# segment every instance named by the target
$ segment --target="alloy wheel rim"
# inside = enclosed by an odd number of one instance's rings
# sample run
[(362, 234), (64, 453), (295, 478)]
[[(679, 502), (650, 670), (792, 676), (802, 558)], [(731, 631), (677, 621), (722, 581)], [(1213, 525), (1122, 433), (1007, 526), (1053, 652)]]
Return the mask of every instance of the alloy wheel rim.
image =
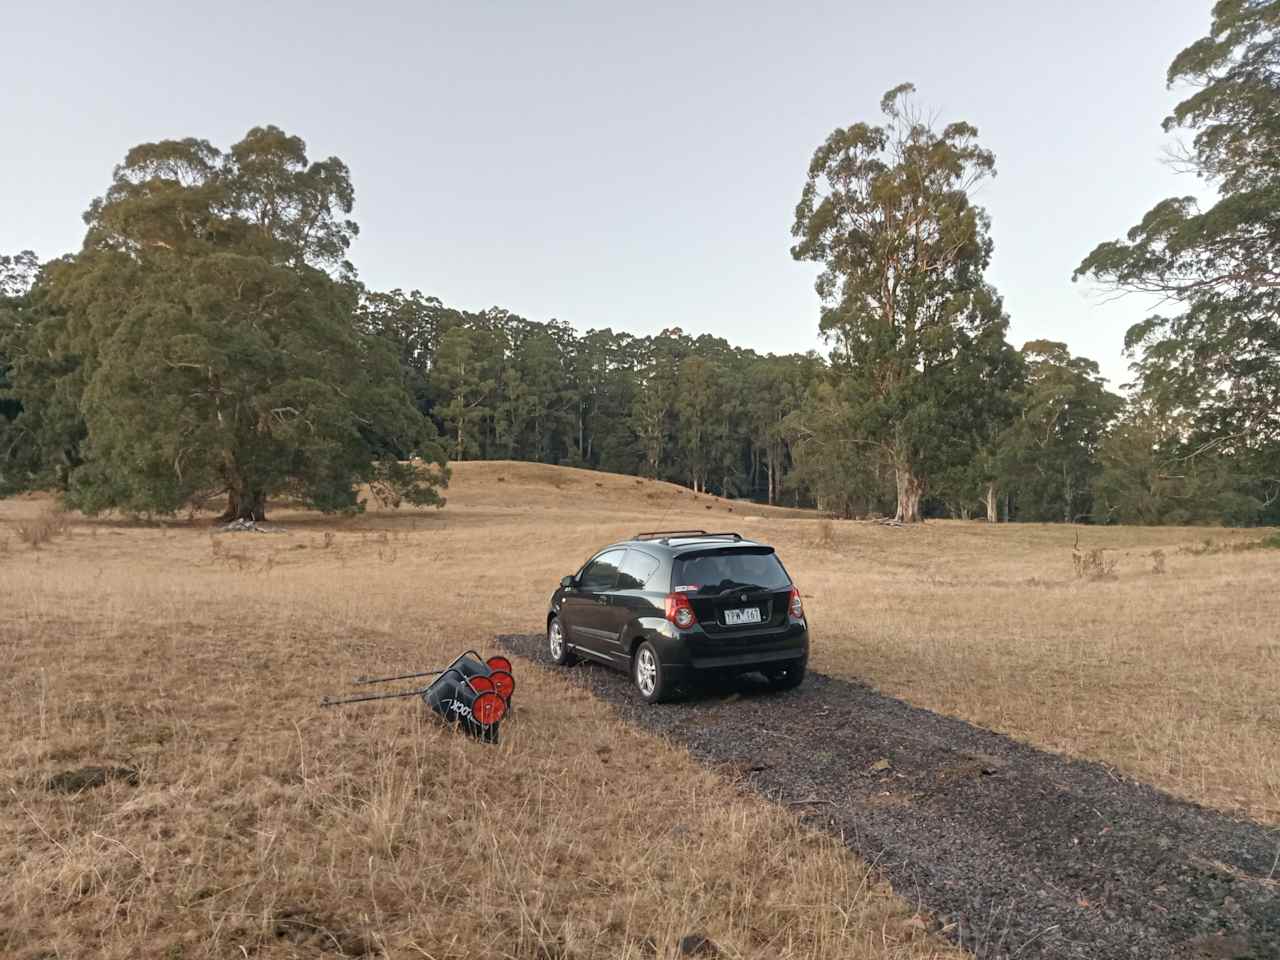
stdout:
[(636, 677), (637, 686), (646, 697), (652, 694), (656, 686), (656, 679), (657, 667), (655, 659), (651, 651), (647, 649), (642, 649), (639, 654), (637, 662)]
[(551, 626), (549, 633), (549, 643), (551, 656), (557, 659), (561, 656), (563, 647), (560, 624), (556, 621)]

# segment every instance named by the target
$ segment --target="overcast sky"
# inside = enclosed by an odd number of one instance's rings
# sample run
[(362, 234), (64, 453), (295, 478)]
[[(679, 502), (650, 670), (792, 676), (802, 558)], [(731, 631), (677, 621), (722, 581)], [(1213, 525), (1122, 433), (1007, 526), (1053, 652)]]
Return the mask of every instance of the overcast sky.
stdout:
[(1108, 303), (1069, 276), (1096, 243), (1119, 236), (1159, 198), (1201, 191), (1196, 180), (1167, 169), (1160, 122), (1175, 99), (1163, 82), (1170, 58), (1208, 29), (1210, 0), (1079, 0), (1069, 3), (932, 0), (756, 3), (457, 2), (224, 3), (25, 3), (6, 9), (0, 75), (0, 253), (31, 247), (44, 259), (78, 248), (84, 230), (80, 216), (131, 144), (194, 135), (225, 148), (254, 125), (274, 123), (306, 139), (313, 159), (337, 154), (352, 168), (361, 234), (352, 257), (371, 288), (418, 288), (462, 308), (501, 305), (530, 318), (649, 334), (672, 325), (771, 353), (819, 347), (813, 266), (789, 258), (793, 212), (813, 150), (835, 126), (876, 119), (882, 92), (907, 80), (942, 120), (968, 119), (997, 156), (998, 174), (979, 194), (993, 218), (995, 256), (990, 273), (1012, 318), (1012, 339), (1053, 338), (1096, 360), (1115, 382), (1126, 378), (1122, 333), (1149, 308), (1133, 297)]

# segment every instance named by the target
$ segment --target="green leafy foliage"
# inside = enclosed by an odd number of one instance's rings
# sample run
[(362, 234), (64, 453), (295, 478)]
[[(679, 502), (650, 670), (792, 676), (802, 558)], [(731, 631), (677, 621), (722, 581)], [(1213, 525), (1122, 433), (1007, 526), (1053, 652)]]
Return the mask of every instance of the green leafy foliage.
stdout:
[(1025, 380), (1014, 398), (1018, 414), (1000, 436), (993, 459), (995, 472), (1013, 492), (1018, 517), (1027, 520), (1072, 522), (1093, 517), (1093, 482), (1100, 469), (1096, 455), (1109, 426), (1120, 409), (1121, 399), (1107, 390), (1096, 362), (1071, 355), (1065, 343), (1041, 340), (1024, 344)]
[(959, 121), (938, 130), (926, 122), (910, 98), (914, 88), (906, 84), (887, 92), (882, 102), (885, 125), (858, 124), (835, 130), (814, 154), (795, 217), (793, 257), (823, 264), (816, 286), (822, 302), (820, 328), (833, 344), (832, 371), (843, 383), (831, 394), (849, 405), (855, 441), (873, 450), (894, 469), (897, 489), (897, 519), (917, 522), (930, 478), (972, 459), (976, 438), (963, 412), (967, 403), (987, 404), (979, 395), (998, 392), (999, 368), (1010, 352), (1003, 339), (1007, 323), (999, 297), (983, 278), (991, 254), (987, 215), (970, 201), (969, 191), (994, 172), (994, 156), (978, 144), (976, 128)]
[[(11, 341), (13, 379), (24, 409), (13, 424), (25, 453), (27, 483), (57, 483), (71, 504), (90, 512), (115, 508), (136, 513), (168, 513), (225, 493), (228, 518), (263, 518), (268, 496), (287, 496), (324, 511), (359, 509), (359, 484), (368, 484), (382, 499), (440, 505), (439, 488), (447, 482), (445, 459), (430, 423), (413, 404), (394, 351), (385, 339), (363, 332), (355, 320), (357, 292), (345, 254), (357, 227), (348, 219), (354, 195), (345, 167), (337, 158), (310, 163), (301, 140), (270, 127), (256, 128), (224, 154), (202, 140), (167, 141), (135, 147), (116, 171), (110, 188), (86, 213), (88, 229), (82, 251), (45, 267), (22, 329)], [(412, 456), (427, 464), (407, 470), (399, 461)]]
[(1158, 294), (1183, 310), (1174, 316), (1154, 316), (1134, 326), (1126, 335), (1143, 406), (1163, 424), (1177, 424), (1174, 436), (1158, 431), (1160, 456), (1186, 462), (1188, 457), (1221, 459), (1220, 465), (1196, 464), (1196, 475), (1220, 475), (1226, 470), (1244, 481), (1231, 486), (1255, 506), (1244, 517), (1276, 520), (1280, 493), (1280, 236), (1275, 226), (1280, 214), (1280, 1), (1222, 0), (1214, 6), (1210, 33), (1181, 52), (1169, 67), (1168, 84), (1186, 84), (1194, 90), (1165, 121), (1165, 129), (1196, 131), (1181, 163), (1218, 188), (1217, 200), (1205, 210), (1192, 197), (1168, 198), (1149, 211), (1124, 239), (1102, 243), (1078, 266), (1075, 277), (1090, 276), (1107, 287)]

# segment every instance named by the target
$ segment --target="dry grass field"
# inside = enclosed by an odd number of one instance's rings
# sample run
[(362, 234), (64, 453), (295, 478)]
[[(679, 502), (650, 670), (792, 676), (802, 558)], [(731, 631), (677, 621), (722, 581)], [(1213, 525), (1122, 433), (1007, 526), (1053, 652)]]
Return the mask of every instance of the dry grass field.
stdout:
[[(821, 521), (806, 513), (696, 497), (668, 484), (528, 464), (459, 463), (445, 511), (374, 512), (347, 520), (276, 509), (280, 534), (210, 534), (207, 519), (159, 527), (55, 515), (46, 497), (0, 501), (0, 872), (0, 956), (183, 957), (357, 955), (506, 958), (669, 957), (684, 934), (707, 933), (728, 957), (926, 958), (960, 955), (922, 930), (913, 912), (842, 848), (667, 745), (623, 726), (600, 704), (549, 674), (517, 663), (516, 716), (492, 748), (443, 732), (411, 700), (320, 710), (318, 700), (363, 673), (428, 667), (469, 646), (493, 653), (493, 634), (540, 630), (549, 590), (601, 543), (647, 528), (685, 526), (737, 529), (775, 542), (803, 591), (814, 628), (814, 666), (1062, 752), (1091, 757), (1192, 799), (1280, 823), (1280, 550), (1239, 549), (1260, 532), (1193, 529), (1083, 529), (1080, 550), (1105, 548), (1103, 577), (1076, 577), (1070, 528), (937, 522), (915, 530)], [(48, 790), (49, 777), (90, 766), (137, 771), (81, 792)]]

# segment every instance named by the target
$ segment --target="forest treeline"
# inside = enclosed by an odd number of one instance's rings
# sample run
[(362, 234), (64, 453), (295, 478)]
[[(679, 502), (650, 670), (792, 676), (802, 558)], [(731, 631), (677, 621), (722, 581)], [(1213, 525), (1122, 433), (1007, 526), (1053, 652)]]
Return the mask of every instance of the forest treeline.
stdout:
[(1280, 0), (1223, 0), (1214, 7), (1210, 32), (1176, 57), (1167, 78), (1192, 90), (1164, 126), (1192, 134), (1177, 160), (1218, 192), (1213, 205), (1172, 197), (1150, 210), (1123, 240), (1100, 243), (1074, 273), (1108, 289), (1159, 294), (1168, 309), (1132, 327), (1125, 340), (1135, 380), (1123, 396), (1107, 387), (1095, 363), (1048, 339), (1010, 345), (1003, 301), (985, 276), (992, 250), (989, 215), (973, 202), (974, 188), (995, 172), (995, 159), (965, 121), (937, 125), (905, 84), (884, 95), (881, 119), (836, 129), (815, 151), (796, 205), (791, 256), (818, 265), (818, 322), (828, 353), (764, 356), (715, 337), (668, 329), (652, 336), (531, 321), (502, 309), (464, 311), (419, 292), (368, 290), (347, 258), (357, 231), (351, 175), (340, 159), (309, 160), (304, 141), (274, 127), (257, 127), (225, 150), (193, 138), (135, 146), (88, 209), (81, 250), (42, 264), (29, 252), (0, 258), (0, 491), (56, 488), (76, 508), (165, 514), (225, 496), (228, 518), (262, 518), (269, 497), (287, 496), (322, 510), (359, 510), (362, 488), (385, 503), (442, 504), (450, 459), (514, 458), (647, 475), (727, 496), (813, 506), (836, 516), (981, 517), (989, 520), (1257, 524), (1280, 519)]

